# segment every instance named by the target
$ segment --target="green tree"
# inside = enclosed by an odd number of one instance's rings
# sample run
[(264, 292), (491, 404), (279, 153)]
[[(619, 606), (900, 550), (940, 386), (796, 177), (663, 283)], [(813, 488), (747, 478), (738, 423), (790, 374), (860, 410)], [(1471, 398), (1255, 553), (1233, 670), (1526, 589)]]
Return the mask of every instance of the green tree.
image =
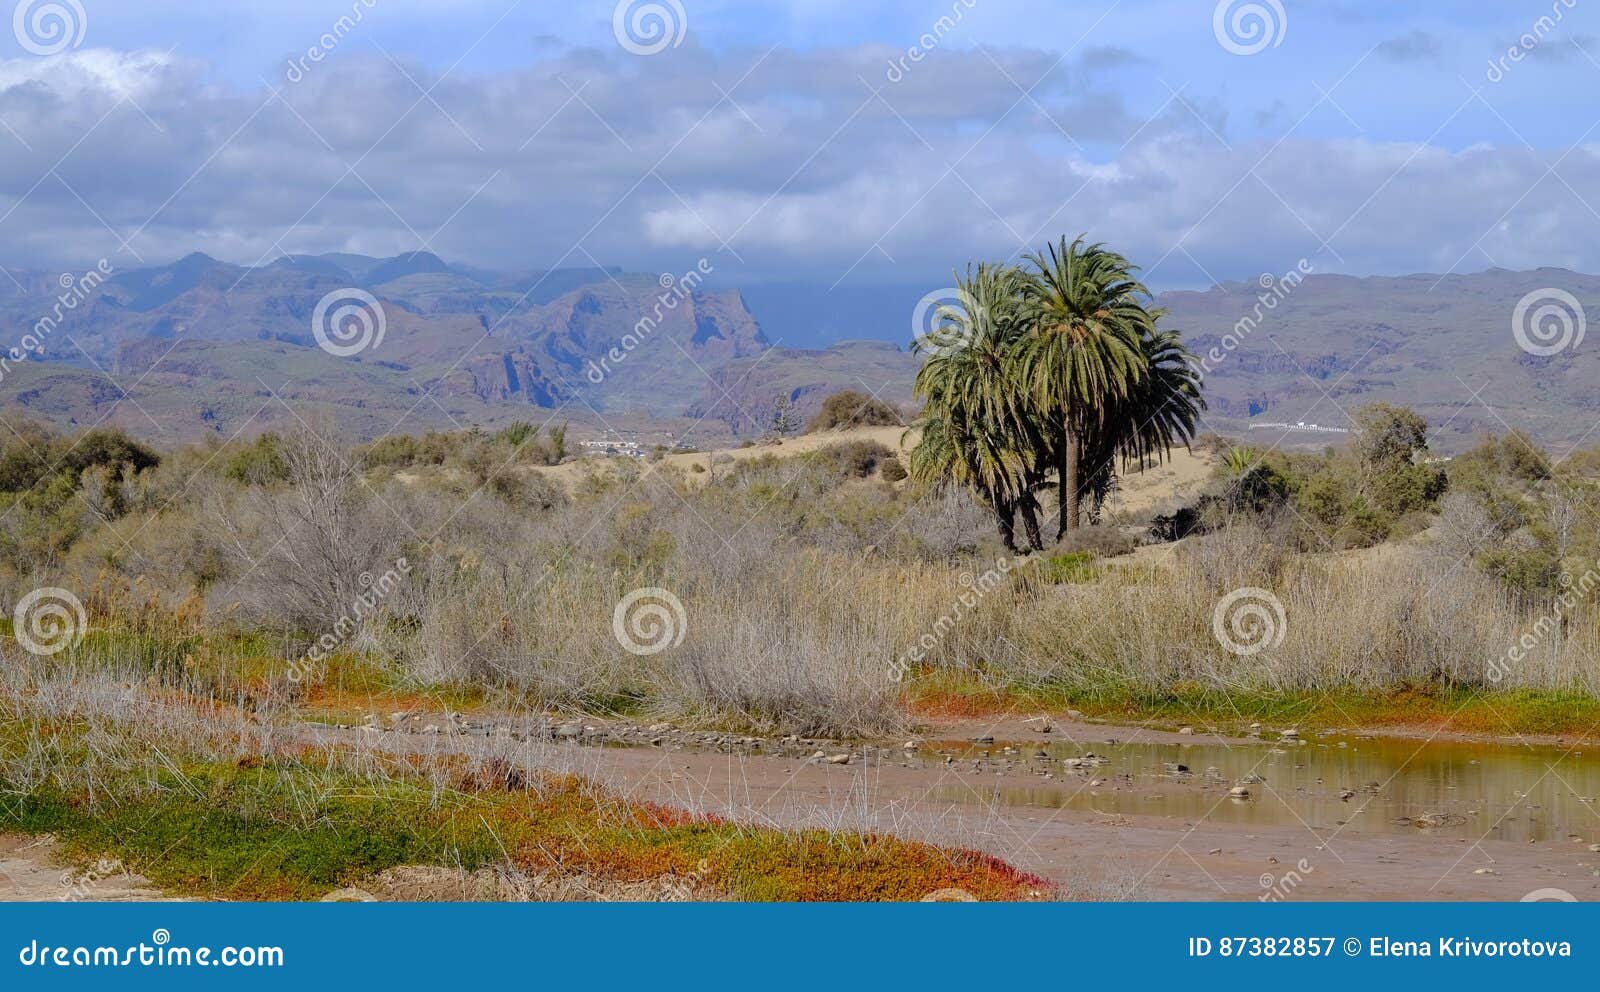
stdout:
[(1080, 238), (1069, 245), (1064, 237), (1045, 252), (1026, 256), (1033, 269), (1023, 284), (1022, 318), (1028, 330), (1015, 354), (1016, 371), (1047, 431), (1058, 478), (1059, 518), (1057, 539), (1081, 523), (1082, 469), (1085, 439), (1100, 431), (1099, 447), (1115, 451), (1126, 424), (1107, 424), (1108, 406), (1132, 398), (1133, 389), (1149, 374), (1146, 338), (1155, 338), (1157, 315), (1140, 302), (1149, 293), (1134, 277), (1134, 267), (1119, 254)]

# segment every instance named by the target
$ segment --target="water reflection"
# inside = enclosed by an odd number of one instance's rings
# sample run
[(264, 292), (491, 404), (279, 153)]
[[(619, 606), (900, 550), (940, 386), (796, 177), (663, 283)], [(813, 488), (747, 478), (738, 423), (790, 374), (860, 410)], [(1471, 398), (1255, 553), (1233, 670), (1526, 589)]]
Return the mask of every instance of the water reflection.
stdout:
[[(984, 755), (1017, 759), (1031, 770), (1050, 770), (1053, 780), (1013, 771), (1003, 777), (965, 776), (971, 786), (940, 787), (933, 796), (949, 802), (996, 801), (1007, 805), (1090, 810), (1108, 814), (1141, 814), (1251, 824), (1305, 824), (1323, 833), (1339, 829), (1369, 833), (1420, 833), (1474, 841), (1483, 837), (1516, 841), (1600, 841), (1600, 819), (1594, 802), (1600, 794), (1600, 759), (1563, 747), (1328, 736), (1295, 742), (1148, 744), (1108, 743), (1058, 743), (1042, 747), (1049, 759), (1032, 758), (1039, 745), (1014, 743), (1020, 754), (1002, 755), (1007, 742), (979, 745), (950, 741), (929, 746), (963, 762)], [(1250, 799), (1229, 799), (1228, 788), (1257, 775), (1265, 782), (1248, 784)], [(1076, 768), (1065, 766), (1064, 758), (1098, 758)]]

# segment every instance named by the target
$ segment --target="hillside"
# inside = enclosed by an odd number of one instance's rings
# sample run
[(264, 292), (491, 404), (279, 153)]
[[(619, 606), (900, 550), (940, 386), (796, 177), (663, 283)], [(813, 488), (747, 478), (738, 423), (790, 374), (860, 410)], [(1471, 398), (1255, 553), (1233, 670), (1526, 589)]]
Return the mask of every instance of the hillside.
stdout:
[[(41, 338), (43, 350), (7, 364), (0, 376), (0, 409), (68, 427), (108, 422), (168, 440), (264, 430), (288, 416), (272, 393), (330, 416), (356, 436), (559, 417), (587, 428), (664, 431), (702, 446), (762, 435), (781, 396), (806, 418), (831, 391), (854, 387), (910, 410), (917, 359), (899, 342), (845, 339), (820, 350), (777, 347), (737, 291), (603, 267), (505, 274), (455, 267), (426, 252), (383, 259), (347, 254), (291, 256), (251, 269), (194, 254), (166, 266), (117, 272)], [(1346, 428), (1356, 407), (1379, 399), (1415, 407), (1436, 426), (1435, 449), (1457, 451), (1483, 432), (1517, 426), (1559, 449), (1585, 437), (1600, 415), (1600, 400), (1589, 387), (1600, 367), (1583, 343), (1544, 358), (1526, 352), (1512, 334), (1512, 314), (1523, 297), (1551, 287), (1570, 293), (1588, 309), (1600, 308), (1600, 278), (1558, 269), (1464, 275), (1356, 278), (1321, 274), (1273, 291), (1255, 283), (1225, 283), (1204, 292), (1168, 292), (1157, 300), (1205, 366), (1209, 408), (1204, 429), (1271, 444), (1321, 448), (1341, 434), (1265, 427), (1276, 422)], [(320, 349), (312, 327), (319, 300), (353, 287), (381, 300), (386, 326), (381, 343), (343, 358)], [(0, 335), (19, 344), (51, 313), (61, 289), (57, 274), (20, 272), (0, 285)], [(875, 318), (865, 333), (895, 334)]]

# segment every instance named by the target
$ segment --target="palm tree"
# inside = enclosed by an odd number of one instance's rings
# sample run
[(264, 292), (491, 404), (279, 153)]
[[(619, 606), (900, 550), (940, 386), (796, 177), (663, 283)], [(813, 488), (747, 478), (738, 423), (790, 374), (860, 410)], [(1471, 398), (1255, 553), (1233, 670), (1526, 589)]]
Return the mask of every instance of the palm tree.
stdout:
[(1069, 246), (1064, 237), (1046, 253), (1034, 252), (1025, 257), (1034, 268), (1022, 285), (1021, 318), (1027, 329), (1015, 354), (1015, 375), (1025, 386), (1040, 418), (1048, 427), (1059, 487), (1058, 539), (1080, 524), (1081, 468), (1085, 436), (1104, 429), (1108, 406), (1126, 402), (1149, 374), (1146, 340), (1155, 338), (1157, 315), (1140, 301), (1150, 293), (1134, 278), (1135, 267), (1120, 255), (1080, 237)]
[(1043, 548), (1037, 494), (1055, 473), (1061, 506), (1057, 540), (1080, 523), (1082, 496), (1087, 494), (1096, 515), (1120, 468), (1161, 461), (1174, 445), (1190, 442), (1203, 406), (1200, 377), (1177, 332), (1157, 328), (1164, 311), (1143, 304), (1149, 294), (1133, 276), (1134, 268), (1122, 256), (1081, 239), (1027, 256), (1032, 271), (983, 263), (958, 276), (958, 303), (938, 310), (935, 330), (915, 343), (915, 350), (928, 354), (913, 389), (926, 406), (918, 424), (923, 436), (911, 454), (910, 475), (924, 481), (955, 481), (972, 489), (993, 512), (1003, 542), (1015, 552), (1015, 521), (1020, 513), (1031, 548)]
[(984, 263), (957, 276), (958, 302), (935, 313), (935, 329), (915, 342), (914, 349), (929, 354), (914, 383), (914, 394), (925, 402), (921, 440), (911, 456), (910, 475), (923, 480), (950, 479), (969, 486), (995, 514), (997, 526), (1008, 549), (1015, 550), (1015, 513), (1021, 509), (1035, 547), (1039, 544), (1036, 519), (1032, 519), (1034, 498), (1022, 481), (1039, 440), (1029, 421), (1025, 395), (1015, 386), (1012, 357), (1023, 331), (1018, 317), (1023, 275), (1013, 268)]
[[(1160, 463), (1175, 445), (1187, 446), (1194, 437), (1205, 402), (1201, 394), (1202, 380), (1191, 353), (1183, 346), (1180, 333), (1172, 330), (1156, 330), (1140, 339), (1146, 375), (1124, 396), (1109, 402), (1084, 440), (1082, 491), (1091, 499), (1092, 514), (1096, 515), (1120, 468), (1143, 468)], [(1155, 310), (1151, 315), (1159, 320), (1165, 311)]]

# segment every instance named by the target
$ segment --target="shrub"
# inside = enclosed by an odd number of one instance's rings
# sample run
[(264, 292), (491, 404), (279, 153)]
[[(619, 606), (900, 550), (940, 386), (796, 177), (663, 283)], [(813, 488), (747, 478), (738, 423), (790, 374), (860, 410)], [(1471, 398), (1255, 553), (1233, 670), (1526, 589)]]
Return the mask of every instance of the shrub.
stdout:
[(865, 478), (871, 475), (881, 462), (894, 456), (884, 445), (871, 441), (855, 441), (847, 443), (829, 446), (820, 453), (830, 462), (839, 473), (847, 477)]
[(881, 462), (880, 469), (883, 479), (892, 483), (902, 481), (908, 477), (907, 471), (897, 456), (891, 455)]
[(866, 426), (903, 426), (904, 420), (897, 409), (889, 404), (855, 390), (845, 390), (826, 397), (819, 411), (806, 425), (806, 433)]

